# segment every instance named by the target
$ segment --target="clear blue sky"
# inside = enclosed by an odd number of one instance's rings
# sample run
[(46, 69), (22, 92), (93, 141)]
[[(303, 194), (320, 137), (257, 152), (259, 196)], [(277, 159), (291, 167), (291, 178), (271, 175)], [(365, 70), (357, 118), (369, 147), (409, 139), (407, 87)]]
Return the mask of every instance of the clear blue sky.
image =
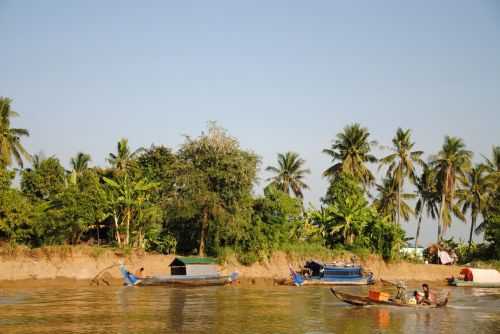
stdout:
[[(66, 166), (70, 157), (79, 151), (91, 153), (95, 164), (102, 165), (120, 137), (128, 137), (133, 147), (161, 144), (176, 148), (183, 140), (182, 134), (198, 135), (205, 127), (208, 120), (215, 120), (239, 139), (243, 147), (253, 150), (262, 157), (264, 167), (274, 162), (276, 153), (291, 150), (299, 152), (307, 161), (312, 173), (308, 180), (312, 190), (306, 193), (306, 200), (317, 204), (327, 185), (321, 174), (330, 161), (320, 152), (347, 123), (358, 122), (367, 127), (379, 143), (388, 145), (397, 127), (410, 127), (419, 148), (429, 154), (438, 151), (445, 134), (461, 136), (478, 160), (500, 141), (500, 3), (496, 1), (178, 1), (29, 1), (0, 0), (0, 95), (14, 98), (13, 108), (23, 115), (13, 125), (30, 129), (31, 136), (25, 143), (30, 152), (57, 155)], [(451, 234), (464, 238), (467, 227), (456, 221)], [(436, 226), (427, 224), (424, 228), (424, 241), (433, 240)], [(408, 231), (414, 234), (414, 224), (408, 224)]]

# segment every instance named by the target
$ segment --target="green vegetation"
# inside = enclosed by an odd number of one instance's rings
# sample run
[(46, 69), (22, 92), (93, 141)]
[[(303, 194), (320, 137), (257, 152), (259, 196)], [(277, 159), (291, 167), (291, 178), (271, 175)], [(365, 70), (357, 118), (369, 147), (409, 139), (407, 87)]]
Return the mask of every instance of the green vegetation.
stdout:
[[(449, 243), (441, 237), (451, 227), (452, 215), (464, 220), (469, 215), (471, 233), (485, 232), (485, 243), (476, 246), (470, 239), (466, 249), (461, 245), (455, 246), (464, 258), (471, 260), (500, 259), (500, 149), (494, 146), (492, 158), (472, 167), (472, 155), (460, 138), (447, 137), (441, 150), (426, 163), (422, 159), (423, 152), (414, 149), (409, 130), (398, 129), (392, 142), (391, 153), (378, 161), (372, 153), (373, 142), (368, 130), (357, 123), (347, 126), (336, 137), (331, 146), (323, 151), (332, 158), (332, 164), (324, 173), (330, 183), (319, 208), (304, 207), (302, 192), (308, 188), (306, 162), (295, 152), (278, 153), (277, 165), (265, 168), (271, 175), (262, 195), (257, 196), (253, 193), (261, 160), (256, 154), (240, 147), (239, 141), (211, 122), (207, 131), (196, 137), (187, 137), (177, 152), (161, 145), (132, 150), (126, 138), (119, 140), (116, 153), (110, 153), (105, 167), (91, 166), (91, 156), (80, 151), (69, 161), (70, 171), (66, 170), (57, 157), (30, 156), (21, 144), (21, 138), (28, 135), (28, 130), (11, 128), (11, 118), (18, 115), (11, 109), (11, 99), (0, 98), (0, 242), (4, 244), (4, 254), (15, 253), (16, 246), (41, 247), (49, 257), (53, 249), (67, 249), (71, 245), (99, 245), (117, 248), (126, 253), (133, 249), (190, 255), (210, 255), (225, 259), (234, 257), (246, 265), (264, 259), (280, 249), (291, 256), (326, 257), (350, 252), (363, 257), (376, 253), (387, 259), (396, 258), (407, 239), (401, 224), (415, 216), (418, 222), (416, 242), (420, 235), (424, 215), (437, 221), (439, 229), (438, 242)], [(387, 170), (379, 185), (371, 169), (377, 164)], [(17, 172), (20, 187), (12, 185)], [(30, 161), (30, 168), (22, 167), (25, 161)], [(21, 169), (14, 169), (14, 162)]]

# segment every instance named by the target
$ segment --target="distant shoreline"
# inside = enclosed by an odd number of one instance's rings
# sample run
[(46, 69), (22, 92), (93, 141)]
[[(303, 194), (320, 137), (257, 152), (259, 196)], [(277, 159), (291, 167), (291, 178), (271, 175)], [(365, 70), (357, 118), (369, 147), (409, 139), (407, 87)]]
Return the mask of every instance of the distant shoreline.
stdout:
[[(9, 255), (3, 254), (0, 258), (0, 287), (17, 281), (32, 285), (43, 281), (47, 284), (65, 280), (90, 281), (102, 270), (123, 260), (131, 271), (144, 266), (147, 275), (166, 275), (170, 272), (168, 265), (176, 255), (164, 255), (136, 252), (126, 255), (110, 249), (104, 249), (98, 254), (93, 253), (95, 249), (88, 247), (71, 247), (63, 253), (46, 254), (42, 253), (38, 255), (28, 254), (15, 254)], [(370, 256), (370, 258), (360, 261), (366, 270), (372, 272), (377, 279), (419, 281), (444, 282), (446, 278), (458, 274), (461, 266), (450, 266), (426, 264), (418, 264), (402, 261), (387, 263), (375, 256)], [(276, 252), (269, 260), (247, 266), (240, 264), (235, 260), (229, 260), (220, 267), (221, 271), (227, 273), (235, 271), (239, 273), (242, 283), (257, 284), (264, 282), (272, 283), (274, 279), (286, 278), (289, 274), (288, 266), (291, 265), (296, 268), (300, 267), (306, 259), (293, 259), (282, 252)], [(108, 270), (106, 275), (114, 284), (118, 284), (121, 277), (118, 269), (115, 267)], [(321, 260), (327, 261), (346, 260), (346, 258), (330, 258)]]

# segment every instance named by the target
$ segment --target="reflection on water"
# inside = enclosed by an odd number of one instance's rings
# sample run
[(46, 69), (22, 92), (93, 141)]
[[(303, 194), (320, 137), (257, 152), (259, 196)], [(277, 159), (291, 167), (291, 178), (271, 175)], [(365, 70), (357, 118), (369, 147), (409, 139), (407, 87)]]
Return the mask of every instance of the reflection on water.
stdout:
[[(67, 286), (59, 288), (48, 287), (32, 288), (0, 288), (0, 333), (217, 333), (407, 333), (500, 333), (500, 289), (452, 289), (452, 298), (447, 309), (416, 309), (375, 306), (360, 308), (341, 303), (333, 297), (327, 288), (319, 287), (296, 288), (292, 287), (221, 287), (187, 288), (150, 287), (144, 288)], [(341, 289), (356, 293), (366, 293), (366, 288), (354, 287)]]

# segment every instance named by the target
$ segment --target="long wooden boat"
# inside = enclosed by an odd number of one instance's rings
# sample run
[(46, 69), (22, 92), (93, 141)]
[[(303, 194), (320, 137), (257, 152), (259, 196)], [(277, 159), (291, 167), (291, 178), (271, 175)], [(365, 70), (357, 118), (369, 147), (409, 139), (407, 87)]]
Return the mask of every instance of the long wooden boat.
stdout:
[(183, 276), (179, 275), (165, 276), (155, 276), (142, 278), (138, 277), (131, 273), (123, 265), (119, 267), (125, 284), (131, 286), (163, 286), (167, 285), (190, 286), (212, 286), (229, 284), (236, 281), (238, 275), (236, 272), (229, 275), (212, 274), (208, 275), (187, 275)]
[(290, 267), (290, 271), (293, 284), (298, 286), (307, 285), (365, 285), (374, 284), (375, 280), (372, 273), (365, 274), (363, 268), (358, 265), (323, 264), (315, 261), (307, 261), (304, 267), (310, 271), (313, 275), (302, 275), (296, 272)]
[(332, 294), (340, 300), (346, 303), (357, 306), (380, 305), (392, 306), (401, 307), (426, 308), (439, 308), (444, 307), (448, 304), (449, 294), (443, 300), (438, 303), (433, 305), (419, 304), (405, 304), (397, 302), (392, 300), (386, 301), (379, 301), (373, 300), (367, 297), (354, 295), (342, 292), (337, 291), (331, 287)]

